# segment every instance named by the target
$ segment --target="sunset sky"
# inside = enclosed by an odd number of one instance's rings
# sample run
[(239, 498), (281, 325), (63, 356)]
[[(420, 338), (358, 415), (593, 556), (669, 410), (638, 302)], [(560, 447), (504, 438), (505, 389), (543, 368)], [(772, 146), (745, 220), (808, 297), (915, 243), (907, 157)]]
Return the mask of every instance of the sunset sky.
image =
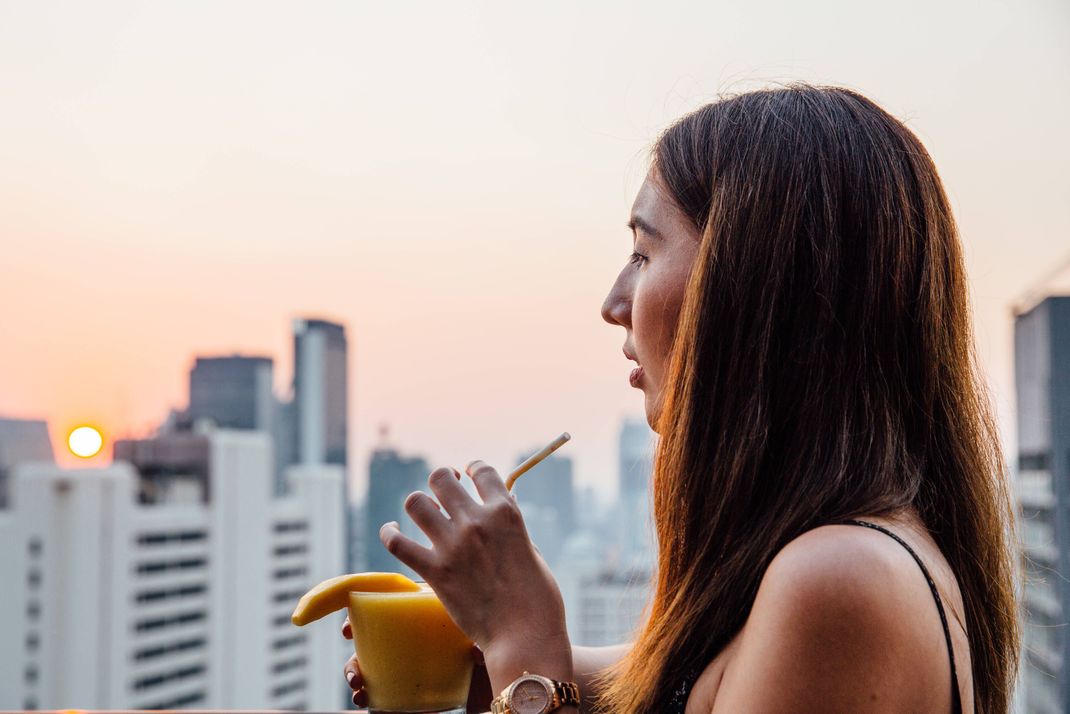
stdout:
[(641, 395), (628, 387), (623, 330), (602, 323), (598, 306), (631, 249), (627, 212), (645, 171), (647, 148), (666, 123), (722, 93), (793, 78), (855, 87), (907, 122), (932, 152), (956, 210), (969, 262), (979, 346), (1008, 439), (1013, 439), (1012, 302), (1070, 252), (1070, 6), (1063, 0), (861, 3), (853, 1), (438, 3), (308, 2), (34, 2), (0, 2), (0, 237), (0, 416), (45, 418), (66, 465), (65, 432), (83, 421), (101, 425), (107, 437), (148, 434), (172, 406), (183, 406), (193, 355), (237, 352), (274, 356), (279, 390), (291, 377), (290, 319), (301, 314), (344, 321), (351, 337), (353, 477), (361, 489), (379, 423), (389, 423), (394, 445), (458, 467), (474, 457), (505, 467), (520, 453), (568, 429), (580, 483), (613, 488), (619, 419), (641, 413)]

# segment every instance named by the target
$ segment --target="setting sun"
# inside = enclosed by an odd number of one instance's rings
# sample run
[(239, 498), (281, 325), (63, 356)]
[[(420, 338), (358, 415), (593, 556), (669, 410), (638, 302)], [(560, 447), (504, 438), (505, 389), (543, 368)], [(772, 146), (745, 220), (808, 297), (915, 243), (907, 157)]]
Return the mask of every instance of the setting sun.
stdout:
[(68, 437), (68, 443), (70, 451), (77, 456), (84, 458), (89, 458), (98, 454), (103, 446), (103, 438), (100, 432), (95, 428), (88, 426), (82, 426), (73, 430)]

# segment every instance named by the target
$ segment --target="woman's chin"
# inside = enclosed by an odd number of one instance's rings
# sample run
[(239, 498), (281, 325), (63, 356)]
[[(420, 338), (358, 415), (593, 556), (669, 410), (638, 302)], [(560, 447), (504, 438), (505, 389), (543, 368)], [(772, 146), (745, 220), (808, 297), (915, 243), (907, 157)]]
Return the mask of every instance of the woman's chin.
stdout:
[(652, 394), (648, 389), (644, 389), (644, 404), (646, 420), (651, 429), (656, 433), (659, 433), (657, 424), (661, 409), (661, 401), (658, 395)]

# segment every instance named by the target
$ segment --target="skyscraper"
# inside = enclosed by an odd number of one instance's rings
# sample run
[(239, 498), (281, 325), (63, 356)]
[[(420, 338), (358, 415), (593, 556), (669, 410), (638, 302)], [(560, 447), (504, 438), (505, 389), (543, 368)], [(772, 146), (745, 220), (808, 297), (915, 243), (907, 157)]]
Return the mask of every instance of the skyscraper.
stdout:
[(395, 521), (407, 526), (403, 505), (408, 494), (424, 488), (429, 472), (427, 461), (421, 457), (405, 457), (392, 448), (381, 447), (373, 451), (370, 459), (368, 493), (365, 509), (365, 556), (368, 569), (374, 571), (412, 573), (381, 546), (378, 535), (380, 527), (386, 522)]
[(295, 405), (293, 400), (283, 400), (276, 398), (275, 404), (273, 435), (276, 468), (275, 473), (276, 478), (275, 485), (276, 494), (285, 494), (288, 490), (285, 475), (285, 468), (297, 463), (297, 437)]
[(323, 320), (302, 318), (293, 321), (294, 352), (293, 402), (282, 406), (279, 413), (290, 432), (279, 434), (277, 453), (296, 460), (300, 464), (337, 464), (344, 469), (343, 496), (339, 505), (343, 512), (348, 569), (356, 568), (355, 553), (351, 546), (355, 531), (355, 514), (350, 493), (347, 450), (348, 434), (348, 348), (344, 325)]
[(9, 497), (11, 473), (15, 465), (22, 462), (52, 462), (54, 457), (46, 423), (38, 420), (8, 419), (0, 418), (0, 508), (6, 507)]
[(622, 498), (636, 494), (646, 495), (649, 490), (649, 485), (652, 469), (655, 435), (644, 419), (625, 418), (622, 423), (618, 443), (619, 467), (619, 487)]
[(617, 524), (623, 557), (630, 567), (642, 569), (651, 567), (654, 559), (653, 546), (653, 527), (651, 519), (651, 501), (650, 482), (652, 474), (654, 449), (656, 436), (645, 420), (625, 419), (622, 423), (619, 440), (619, 480), (621, 517)]
[(1038, 714), (1070, 712), (1070, 635), (1065, 624), (1070, 613), (1070, 490), (1070, 297), (1049, 297), (1027, 312), (1017, 315), (1015, 326), (1015, 361), (1019, 452), (1016, 484), (1025, 552), (1023, 691), (1027, 710)]
[(347, 416), (348, 396), (347, 359), (347, 341), (344, 325), (317, 319), (296, 319), (294, 323), (294, 404), (297, 439), (297, 458), (299, 463), (310, 464), (327, 463), (347, 466)]
[[(554, 454), (545, 459), (517, 481), (513, 490), (524, 517), (530, 536), (548, 563), (552, 565), (558, 561), (567, 538), (576, 529), (575, 508), (576, 499), (573, 487), (573, 462), (570, 458)], [(532, 454), (534, 450), (519, 457), (517, 464), (521, 463)]]
[(272, 390), (273, 362), (269, 357), (232, 355), (221, 357), (197, 357), (189, 376), (189, 401), (188, 418), (194, 422), (204, 419), (211, 420), (218, 428), (272, 431), (274, 406)]

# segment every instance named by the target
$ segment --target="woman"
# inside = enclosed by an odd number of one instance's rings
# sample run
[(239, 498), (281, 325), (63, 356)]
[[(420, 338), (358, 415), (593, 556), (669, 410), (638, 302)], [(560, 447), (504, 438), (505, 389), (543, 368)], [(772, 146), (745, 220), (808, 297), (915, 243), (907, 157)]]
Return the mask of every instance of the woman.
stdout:
[[(656, 585), (647, 620), (632, 644), (603, 650), (570, 647), (559, 589), (527, 536), (518, 510), (493, 469), (479, 461), (467, 466), (483, 503), (470, 498), (449, 469), (437, 469), (428, 481), (442, 508), (423, 492), (410, 495), (405, 508), (434, 546), (422, 548), (389, 523), (380, 532), (386, 548), (424, 577), (484, 654), (491, 692), (497, 694), (525, 671), (579, 684), (586, 710), (621, 712), (1006, 712), (1018, 658), (1010, 508), (996, 428), (973, 360), (965, 270), (948, 201), (927, 151), (904, 126), (867, 99), (844, 89), (796, 85), (742, 95), (710, 104), (676, 122), (657, 142), (650, 171), (633, 205), (634, 252), (605, 300), (603, 317), (626, 330), (625, 355), (638, 364), (630, 381), (643, 392), (648, 421), (660, 435), (652, 485), (659, 556)], [(345, 669), (360, 699), (359, 668), (353, 659)]]

